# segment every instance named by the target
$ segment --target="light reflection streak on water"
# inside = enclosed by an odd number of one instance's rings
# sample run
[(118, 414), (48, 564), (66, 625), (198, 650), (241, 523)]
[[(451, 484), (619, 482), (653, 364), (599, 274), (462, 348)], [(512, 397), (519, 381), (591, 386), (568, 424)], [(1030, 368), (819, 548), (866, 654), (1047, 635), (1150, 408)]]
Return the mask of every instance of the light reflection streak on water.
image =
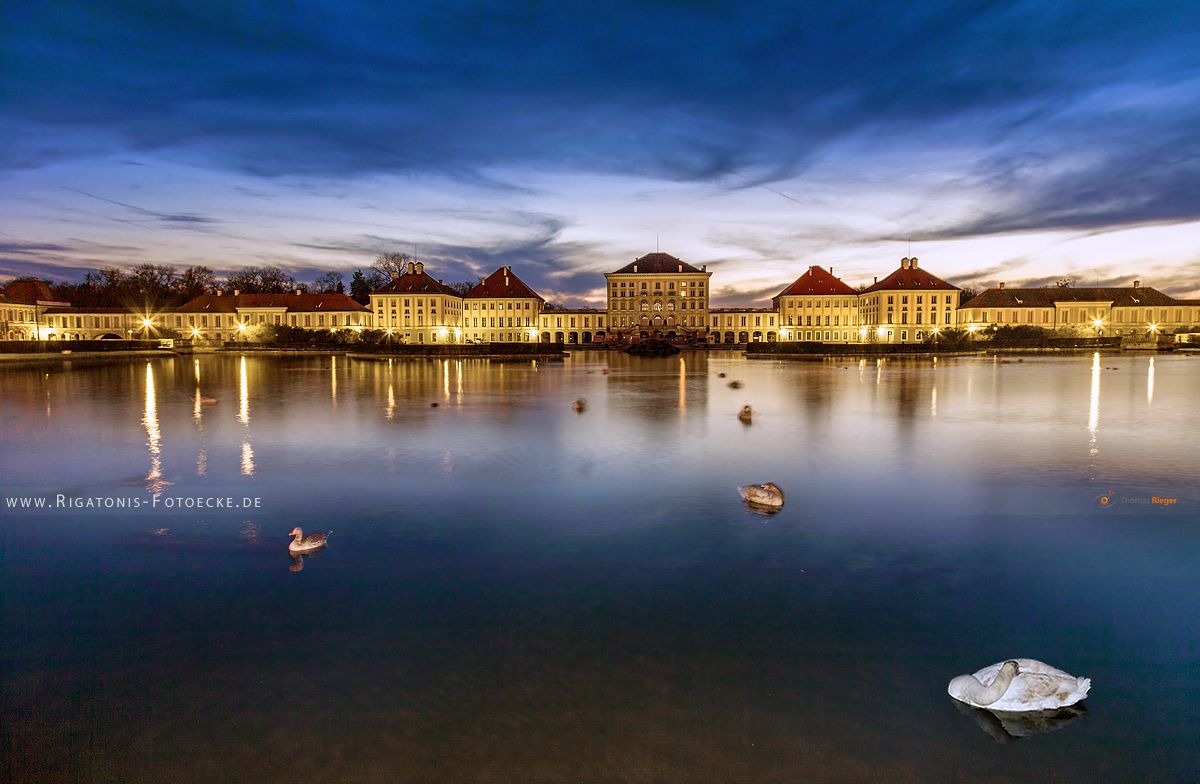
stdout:
[(931, 393), (931, 417), (937, 417), (937, 387), (933, 385)]
[(202, 477), (206, 476), (207, 472), (207, 459), (206, 452), (202, 447), (197, 453), (196, 468), (197, 476)]
[(1149, 360), (1149, 364), (1147, 378), (1147, 404), (1153, 404), (1155, 375), (1155, 360), (1152, 356)]
[(202, 424), (202, 409), (201, 392), (198, 386), (194, 393), (193, 412), (193, 421), (199, 428)]
[(246, 359), (243, 355), (240, 360), (239, 379), (239, 411), (237, 419), (242, 425), (248, 425), (249, 421), (248, 380)]
[(679, 365), (678, 384), (678, 405), (682, 415), (686, 410), (686, 360), (681, 357)]
[(331, 359), (331, 401), (336, 408), (337, 396), (337, 357), (333, 356)]
[(881, 384), (882, 366), (883, 359), (877, 359), (876, 362), (877, 373), (876, 376), (876, 385), (877, 387)]
[(456, 360), (456, 402), (461, 403), (463, 395), (463, 364), (462, 360)]
[(155, 382), (152, 365), (147, 361), (146, 368), (146, 384), (143, 422), (147, 435), (147, 445), (150, 462), (150, 466), (146, 478), (148, 491), (155, 493), (161, 492), (166, 483), (163, 479), (161, 468), (161, 434), (157, 414)]
[(443, 395), (445, 400), (450, 400), (450, 388), (449, 359), (443, 360), (442, 367)]
[(252, 447), (248, 439), (242, 442), (241, 473), (246, 476), (253, 476), (255, 470), (254, 455)]
[(392, 382), (389, 381), (387, 393), (387, 405), (385, 415), (387, 420), (391, 420), (394, 418), (395, 404), (394, 388)]
[(1093, 359), (1091, 377), (1090, 399), (1088, 425), (1089, 439), (1089, 453), (1094, 456), (1099, 452), (1096, 445), (1099, 415), (1100, 383), (1101, 368), (1099, 352), (1094, 352)]

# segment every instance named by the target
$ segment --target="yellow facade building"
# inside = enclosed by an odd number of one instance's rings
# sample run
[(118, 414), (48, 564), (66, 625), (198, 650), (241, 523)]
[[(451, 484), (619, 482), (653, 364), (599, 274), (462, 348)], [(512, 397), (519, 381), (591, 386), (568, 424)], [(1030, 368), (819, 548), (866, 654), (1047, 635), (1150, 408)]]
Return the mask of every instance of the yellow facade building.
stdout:
[(860, 342), (863, 338), (859, 331), (859, 293), (834, 275), (832, 271), (813, 265), (795, 281), (773, 298), (772, 302), (779, 315), (781, 340), (838, 343)]
[(371, 310), (374, 315), (374, 327), (403, 342), (416, 344), (461, 342), (463, 299), (457, 292), (427, 274), (421, 262), (409, 262), (402, 273), (394, 273), (392, 281), (370, 294)]
[(960, 289), (919, 267), (918, 258), (902, 258), (900, 267), (882, 280), (878, 280), (859, 293), (859, 332), (861, 340), (886, 343), (921, 343), (938, 331), (955, 326)]
[(534, 342), (539, 340), (540, 322), (539, 318), (545, 303), (542, 297), (534, 291), (512, 272), (511, 267), (505, 266), (498, 269), (466, 293), (462, 303), (462, 338), (468, 342)]
[(702, 337), (707, 332), (711, 273), (704, 267), (698, 268), (666, 253), (656, 252), (644, 255), (614, 272), (605, 273), (608, 321), (613, 334), (628, 338), (655, 338)]
[(1148, 335), (1173, 332), (1180, 328), (1200, 325), (1200, 305), (1188, 300), (1177, 300), (1151, 287), (1144, 287), (1136, 279), (1130, 287), (1077, 288), (1071, 287), (1033, 288), (1006, 288), (1004, 284), (986, 290), (962, 305), (957, 313), (958, 325), (970, 331), (979, 331), (1002, 326), (1034, 326), (1065, 335), (1085, 337)]

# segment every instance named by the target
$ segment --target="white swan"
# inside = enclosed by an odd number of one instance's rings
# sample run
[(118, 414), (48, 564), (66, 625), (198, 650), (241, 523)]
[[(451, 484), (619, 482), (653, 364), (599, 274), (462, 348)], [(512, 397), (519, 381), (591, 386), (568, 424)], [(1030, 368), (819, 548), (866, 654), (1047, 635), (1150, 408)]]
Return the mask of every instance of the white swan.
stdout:
[(1090, 679), (1073, 676), (1038, 660), (1020, 658), (1007, 660), (988, 666), (971, 675), (960, 675), (950, 681), (948, 688), (950, 696), (969, 705), (995, 712), (1019, 713), (1059, 709), (1079, 702), (1087, 696), (1091, 683)]

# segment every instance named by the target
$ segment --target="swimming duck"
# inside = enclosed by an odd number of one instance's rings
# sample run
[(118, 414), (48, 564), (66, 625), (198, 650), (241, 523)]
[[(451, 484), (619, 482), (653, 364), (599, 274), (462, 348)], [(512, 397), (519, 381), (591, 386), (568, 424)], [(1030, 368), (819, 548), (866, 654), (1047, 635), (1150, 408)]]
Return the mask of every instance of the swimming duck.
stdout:
[(735, 379), (735, 380), (729, 382), (727, 386), (732, 389), (738, 389), (742, 388), (743, 384), (740, 380)]
[(289, 543), (289, 552), (293, 553), (311, 551), (324, 547), (331, 532), (315, 532), (305, 536), (300, 527), (295, 527), (288, 536), (294, 537), (293, 541)]
[(586, 410), (587, 406), (587, 401), (583, 398), (579, 398), (574, 401), (572, 405), (573, 410), (578, 413), (582, 413)]
[(1085, 699), (1090, 689), (1091, 679), (1074, 676), (1037, 660), (1020, 658), (1007, 660), (988, 666), (971, 675), (960, 675), (949, 681), (948, 692), (951, 697), (970, 705), (996, 712), (1017, 713), (1051, 710), (1067, 707)]
[(784, 493), (776, 484), (769, 482), (767, 483), (738, 487), (739, 493), (744, 501), (754, 506), (773, 508), (777, 509), (784, 505)]
[(738, 414), (738, 417), (741, 422), (748, 425), (752, 423), (753, 412), (751, 407), (748, 405), (744, 405)]

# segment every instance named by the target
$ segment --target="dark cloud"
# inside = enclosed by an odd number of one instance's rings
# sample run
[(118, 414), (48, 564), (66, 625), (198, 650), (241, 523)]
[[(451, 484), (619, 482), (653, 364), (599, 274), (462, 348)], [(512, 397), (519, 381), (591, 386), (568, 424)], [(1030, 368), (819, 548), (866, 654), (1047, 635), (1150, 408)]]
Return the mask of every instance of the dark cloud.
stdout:
[(192, 213), (171, 213), (152, 210), (124, 202), (107, 198), (76, 188), (67, 187), (63, 190), (72, 191), (94, 200), (121, 207), (140, 217), (127, 219), (113, 219), (121, 222), (137, 224), (156, 223), (173, 227), (192, 229), (199, 229), (218, 222), (214, 219)]
[[(44, 127), (103, 131), (136, 152), (176, 147), (225, 165), (268, 176), (430, 170), (470, 180), (497, 163), (647, 174), (670, 179), (714, 181), (731, 176), (732, 188), (768, 184), (798, 171), (829, 142), (867, 129), (881, 141), (953, 119), (957, 132), (985, 142), (1040, 123), (1041, 111), (1089, 90), (1126, 80), (1151, 80), (1190, 61), (1200, 14), (1196, 6), (1125, 3), (1006, 4), (944, 1), (904, 7), (865, 2), (810, 4), (779, 2), (753, 5), (618, 2), (477, 4), (473, 2), (375, 4), (303, 3), (270, 15), (259, 6), (227, 0), (182, 7), (149, 2), (24, 4), (7, 12), (5, 39), (8, 119), (24, 130), (5, 158), (13, 166), (70, 156), (71, 144), (36, 145), (32, 135)], [(1153, 112), (1153, 127), (1179, 127), (1162, 107)]]

